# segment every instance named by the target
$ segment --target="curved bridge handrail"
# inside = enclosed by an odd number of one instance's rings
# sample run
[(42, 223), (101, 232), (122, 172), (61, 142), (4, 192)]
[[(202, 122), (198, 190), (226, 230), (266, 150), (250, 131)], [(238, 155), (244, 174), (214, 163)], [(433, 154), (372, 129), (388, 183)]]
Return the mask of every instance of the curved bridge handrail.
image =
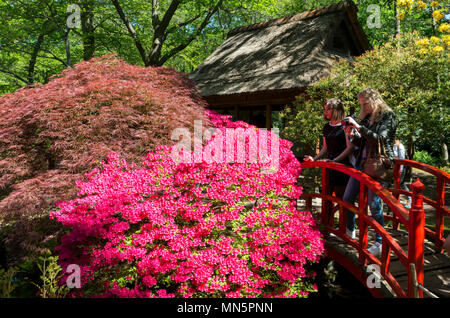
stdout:
[[(394, 163), (394, 185), (393, 189), (389, 189), (397, 199), (400, 194), (411, 196), (412, 192), (406, 192), (400, 188), (401, 182), (400, 167), (405, 166), (424, 171), (436, 177), (436, 200), (424, 196), (423, 201), (434, 209), (435, 213), (435, 222), (434, 229), (425, 226), (425, 232), (427, 237), (434, 239), (436, 250), (442, 252), (443, 246), (445, 240), (444, 233), (444, 227), (445, 217), (450, 217), (450, 209), (445, 206), (445, 190), (446, 184), (450, 184), (450, 174), (444, 171), (430, 165), (412, 160), (404, 159), (396, 159)], [(398, 224), (394, 220), (394, 226), (398, 228)]]
[[(423, 201), (435, 209), (438, 209), (442, 211), (446, 216), (450, 217), (450, 208), (448, 208), (444, 206), (440, 206), (438, 202), (429, 198), (424, 196)], [(401, 189), (389, 188), (389, 191), (395, 194), (402, 194), (408, 196), (412, 196), (412, 191), (409, 191)]]
[[(365, 219), (366, 223), (371, 224), (376, 232), (382, 237), (386, 239), (390, 238), (390, 234), (381, 226), (365, 215), (360, 214), (359, 210), (352, 204), (341, 199), (330, 195), (325, 195), (314, 193), (308, 193), (301, 195), (304, 197), (311, 197), (320, 198), (325, 200), (332, 201), (341, 205), (346, 209), (352, 212)], [(393, 251), (399, 258), (399, 259), (405, 267), (408, 266), (408, 258), (403, 249), (396, 241), (391, 241), (391, 247)], [(358, 250), (359, 245), (352, 240), (349, 240), (345, 237), (341, 237), (348, 243)], [(369, 256), (373, 263), (377, 263), (380, 265), (378, 260), (373, 259), (373, 256)], [(331, 229), (331, 232), (338, 236), (340, 236), (338, 231)]]
[(450, 174), (433, 166), (423, 163), (412, 160), (406, 159), (395, 159), (395, 163), (425, 171), (435, 176), (443, 179), (445, 183), (450, 183)]
[(406, 229), (408, 229), (409, 225), (408, 219), (409, 215), (409, 211), (394, 197), (388, 189), (384, 188), (381, 184), (366, 174), (356, 169), (350, 167), (343, 164), (326, 161), (312, 161), (308, 162), (302, 162), (301, 165), (302, 168), (311, 168), (315, 167), (320, 168), (326, 168), (336, 170), (345, 173), (350, 176), (365, 184), (370, 190), (382, 199), (399, 219)]

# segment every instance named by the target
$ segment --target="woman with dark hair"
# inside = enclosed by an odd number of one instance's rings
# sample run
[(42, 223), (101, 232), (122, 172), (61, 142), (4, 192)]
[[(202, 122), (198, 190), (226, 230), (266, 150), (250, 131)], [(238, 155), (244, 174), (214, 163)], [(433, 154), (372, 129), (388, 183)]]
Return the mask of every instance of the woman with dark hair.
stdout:
[[(356, 122), (353, 118), (347, 117), (348, 124), (345, 129), (350, 138), (351, 142), (358, 147), (358, 151), (355, 155), (356, 160), (355, 165), (356, 169), (363, 171), (363, 163), (369, 154), (374, 153), (378, 148), (380, 142), (382, 142), (386, 150), (386, 155), (392, 160), (396, 159), (393, 149), (397, 124), (396, 117), (394, 113), (385, 102), (377, 91), (371, 88), (367, 88), (358, 94), (358, 98), (361, 105), (360, 123)], [(372, 216), (380, 225), (384, 227), (384, 219), (382, 211), (382, 203), (379, 197), (369, 190), (368, 193), (368, 203)], [(354, 178), (350, 178), (343, 196), (343, 200), (353, 204), (358, 196), (360, 188), (359, 181)], [(350, 237), (355, 238), (355, 214), (347, 210), (347, 233)], [(378, 257), (381, 255), (382, 240), (381, 236), (377, 233), (375, 239), (375, 244), (368, 250), (374, 255)], [(381, 181), (380, 183), (385, 187), (388, 182)]]
[[(323, 146), (319, 153), (314, 158), (310, 156), (305, 156), (303, 161), (314, 161), (324, 157), (327, 153), (327, 159), (336, 162), (342, 163), (350, 166), (349, 156), (353, 150), (353, 146), (350, 142), (345, 133), (341, 123), (343, 118), (345, 117), (345, 111), (340, 99), (336, 98), (331, 98), (323, 105), (323, 111), (324, 119), (328, 121), (323, 128)], [(329, 177), (331, 192), (335, 193), (336, 197), (342, 198), (349, 178), (349, 176), (341, 172), (331, 169)]]
[[(401, 159), (407, 159), (406, 152), (404, 145), (402, 144), (400, 140), (396, 139), (395, 140), (393, 148), (393, 149), (395, 157)], [(408, 167), (406, 167), (402, 165), (400, 168), (401, 181), (400, 184), (401, 189), (408, 191), (410, 191), (405, 181)], [(407, 196), (407, 203), (404, 208), (410, 209), (412, 201), (412, 200), (411, 196)]]

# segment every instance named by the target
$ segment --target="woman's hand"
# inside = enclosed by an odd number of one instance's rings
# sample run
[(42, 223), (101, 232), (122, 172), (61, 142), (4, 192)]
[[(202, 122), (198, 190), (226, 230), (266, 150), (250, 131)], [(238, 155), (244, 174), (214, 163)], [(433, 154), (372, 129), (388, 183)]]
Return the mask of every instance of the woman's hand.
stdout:
[(360, 125), (357, 123), (353, 117), (347, 117), (344, 119), (348, 122), (348, 126), (347, 124), (346, 129), (350, 126), (351, 127), (353, 127), (359, 130), (360, 129)]
[(349, 136), (351, 138), (355, 137), (354, 136), (354, 128), (351, 126), (345, 126), (344, 130), (348, 137)]
[(306, 155), (305, 155), (303, 159), (303, 160), (307, 162), (308, 161), (314, 161), (314, 158), (310, 156)]

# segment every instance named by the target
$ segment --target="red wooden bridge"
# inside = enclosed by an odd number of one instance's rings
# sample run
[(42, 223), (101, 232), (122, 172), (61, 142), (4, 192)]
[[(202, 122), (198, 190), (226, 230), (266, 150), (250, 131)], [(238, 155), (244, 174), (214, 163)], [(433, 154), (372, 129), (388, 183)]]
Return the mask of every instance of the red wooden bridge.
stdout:
[[(374, 297), (450, 297), (450, 258), (443, 249), (444, 238), (444, 222), (450, 215), (450, 209), (445, 206), (445, 190), (450, 181), (449, 174), (432, 166), (410, 160), (396, 159), (394, 167), (394, 177), (393, 188), (386, 188), (367, 175), (357, 170), (341, 164), (324, 161), (306, 162), (302, 163), (302, 168), (321, 168), (321, 191), (317, 193), (303, 193), (298, 202), (299, 208), (315, 212), (326, 241), (326, 256), (343, 266), (366, 286)], [(360, 181), (360, 193), (358, 202), (354, 205), (346, 202), (330, 193), (329, 182), (329, 173), (331, 169), (343, 172)], [(436, 181), (436, 199), (423, 196), (425, 187), (418, 178), (411, 186), (412, 191), (400, 190), (400, 169), (402, 165), (424, 171), (434, 176)], [(388, 210), (384, 212), (385, 228), (381, 227), (368, 213), (367, 193), (369, 189), (381, 198)], [(346, 235), (346, 213), (344, 208), (356, 213), (358, 232), (355, 240)], [(382, 236), (382, 255), (378, 258), (369, 252), (368, 248), (374, 240), (375, 232)], [(412, 207), (408, 211), (400, 202), (400, 195), (412, 196)], [(425, 225), (424, 202), (427, 208), (427, 219), (432, 213), (432, 226)]]

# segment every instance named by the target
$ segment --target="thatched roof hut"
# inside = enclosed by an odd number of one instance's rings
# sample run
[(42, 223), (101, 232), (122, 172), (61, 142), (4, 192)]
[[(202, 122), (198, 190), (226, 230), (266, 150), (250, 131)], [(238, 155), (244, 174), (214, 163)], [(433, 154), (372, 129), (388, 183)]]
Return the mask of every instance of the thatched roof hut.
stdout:
[(210, 108), (234, 115), (234, 117), (262, 127), (272, 128), (273, 112), (281, 109), (284, 105), (292, 103), (298, 95), (310, 85), (327, 74), (332, 63), (342, 58), (349, 58), (360, 55), (371, 47), (357, 19), (357, 9), (353, 1), (345, 1), (319, 9), (305, 12), (293, 16), (238, 28), (230, 31), (227, 38), (190, 76), (197, 84), (203, 97), (208, 101)]

